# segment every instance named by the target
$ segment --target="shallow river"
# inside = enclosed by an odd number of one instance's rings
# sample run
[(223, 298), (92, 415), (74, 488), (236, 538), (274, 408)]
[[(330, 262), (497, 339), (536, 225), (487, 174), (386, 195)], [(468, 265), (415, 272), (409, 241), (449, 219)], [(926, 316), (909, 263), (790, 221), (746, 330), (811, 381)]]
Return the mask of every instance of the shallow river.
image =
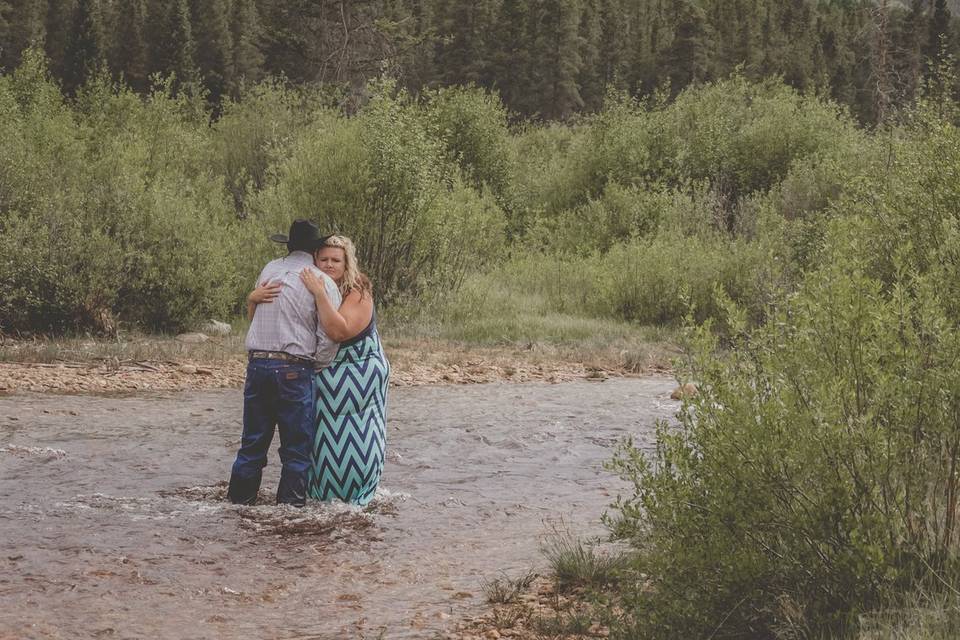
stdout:
[(241, 391), (235, 390), (121, 397), (30, 395), (0, 396), (0, 638), (433, 638), (483, 607), (482, 583), (504, 573), (515, 576), (544, 565), (539, 546), (550, 529), (567, 527), (578, 534), (603, 535), (598, 518), (622, 486), (602, 465), (620, 439), (631, 434), (639, 446), (652, 446), (655, 419), (668, 417), (678, 405), (667, 397), (675, 383), (665, 377), (557, 384), (490, 385), (398, 388), (390, 391), (387, 464), (379, 494), (367, 509), (313, 503), (303, 510), (269, 505), (279, 471), (276, 443), (264, 475), (263, 506), (237, 507), (224, 502), (226, 480), (240, 439)]

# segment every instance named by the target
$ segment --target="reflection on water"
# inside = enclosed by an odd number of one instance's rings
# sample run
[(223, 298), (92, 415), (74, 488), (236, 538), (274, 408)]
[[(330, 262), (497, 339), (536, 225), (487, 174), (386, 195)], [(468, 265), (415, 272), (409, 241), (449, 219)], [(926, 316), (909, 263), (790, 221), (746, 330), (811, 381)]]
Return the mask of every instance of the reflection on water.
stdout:
[(460, 617), (474, 613), (482, 605), (481, 583), (502, 570), (519, 571), (540, 563), (538, 545), (550, 522), (562, 519), (575, 530), (602, 533), (596, 520), (621, 487), (601, 466), (619, 440), (630, 434), (640, 446), (652, 445), (654, 420), (668, 417), (677, 406), (666, 397), (673, 384), (667, 378), (553, 385), (490, 385), (392, 389), (384, 485), (369, 506), (309, 503), (305, 509), (271, 505), (280, 464), (272, 453), (257, 506), (235, 506), (225, 501), (226, 483), (240, 431), (240, 391), (226, 391), (115, 398), (17, 395), (0, 401), (0, 638), (227, 638), (239, 636), (289, 638), (437, 638)]

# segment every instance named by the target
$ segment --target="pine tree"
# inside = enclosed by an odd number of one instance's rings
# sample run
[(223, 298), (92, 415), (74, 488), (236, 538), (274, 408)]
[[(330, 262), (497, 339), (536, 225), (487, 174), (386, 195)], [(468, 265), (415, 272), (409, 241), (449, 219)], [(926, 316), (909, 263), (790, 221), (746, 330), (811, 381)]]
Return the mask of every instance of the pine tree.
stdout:
[(915, 95), (921, 83), (924, 65), (923, 54), (926, 47), (927, 30), (923, 28), (926, 21), (924, 9), (925, 0), (912, 0), (910, 7), (902, 16), (897, 16), (894, 20), (891, 29), (891, 38), (895, 56), (896, 74), (901, 80), (899, 88), (904, 99), (911, 100)]
[(191, 24), (195, 42), (195, 60), (203, 82), (209, 93), (210, 100), (217, 105), (220, 101), (221, 97), (233, 85), (234, 75), (234, 60), (229, 8), (226, 0), (190, 0)]
[(148, 69), (151, 74), (175, 75), (174, 88), (195, 84), (199, 78), (195, 60), (195, 45), (193, 41), (189, 7), (186, 0), (153, 0), (148, 23)]
[(822, 18), (818, 24), (818, 36), (823, 58), (823, 70), (827, 73), (830, 90), (830, 94), (834, 99), (847, 104), (852, 104), (857, 94), (853, 71), (856, 65), (856, 53), (849, 43), (848, 26), (845, 19), (846, 11), (841, 7), (833, 7), (823, 11)]
[(689, 85), (706, 80), (708, 73), (708, 64), (712, 44), (706, 19), (702, 9), (687, 0), (676, 0), (676, 24), (674, 38), (665, 56), (670, 73), (672, 91), (678, 92)]
[(667, 77), (668, 70), (663, 63), (663, 57), (673, 29), (668, 20), (667, 0), (642, 0), (635, 5), (635, 14), (631, 21), (636, 25), (631, 63), (627, 66), (629, 75), (627, 82), (635, 94), (647, 94), (655, 90)]
[(487, 41), (495, 26), (496, 13), (491, 0), (476, 0), (472, 2), (464, 2), (460, 0), (449, 0), (436, 3), (436, 11), (441, 37), (437, 54), (438, 67), (444, 84), (466, 84), (471, 83), (482, 86), (491, 86), (489, 52)]
[(233, 0), (231, 23), (232, 61), (234, 80), (231, 91), (236, 97), (241, 82), (257, 82), (262, 78), (263, 72), (264, 57), (260, 50), (261, 26), (258, 11), (254, 0)]
[[(408, 58), (404, 65), (403, 72), (404, 83), (407, 89), (414, 93), (435, 83), (439, 73), (437, 69), (437, 46), (438, 38), (433, 4), (427, 0), (414, 0), (410, 5), (410, 18), (413, 23), (411, 35), (410, 49), (407, 54)], [(490, 73), (492, 82), (497, 76), (497, 72), (491, 66)], [(491, 51), (491, 65), (495, 64), (496, 52)]]
[(65, 48), (62, 80), (65, 92), (69, 95), (73, 95), (76, 91), (101, 64), (101, 38), (98, 32), (98, 26), (95, 20), (93, 9), (93, 0), (78, 0), (74, 10), (68, 40)]
[(147, 10), (145, 0), (127, 0), (116, 8), (113, 18), (113, 29), (115, 36), (110, 55), (111, 67), (117, 74), (122, 76), (126, 84), (136, 91), (143, 91), (147, 89), (147, 53), (146, 30)]
[(626, 89), (626, 72), (629, 62), (628, 51), (631, 40), (636, 37), (636, 22), (626, 6), (624, 0), (600, 0), (598, 9), (600, 26), (598, 72), (602, 86), (612, 85), (619, 89)]
[(531, 70), (531, 45), (532, 39), (529, 27), (531, 23), (531, 9), (529, 0), (503, 0), (495, 29), (498, 35), (491, 53), (491, 74), (494, 86), (499, 91), (501, 98), (509, 109), (526, 114), (535, 110), (530, 96)]
[(32, 44), (42, 45), (45, 32), (46, 0), (19, 0), (11, 8), (7, 18), (9, 25), (6, 37), (0, 41), (0, 67), (6, 70), (11, 70), (19, 64), (21, 53)]
[(950, 11), (947, 5), (947, 0), (932, 0), (932, 11), (929, 19), (926, 57), (930, 64), (931, 70), (936, 67), (946, 51), (942, 49), (949, 44), (948, 39), (950, 31)]
[(577, 77), (577, 84), (586, 110), (595, 111), (602, 107), (605, 91), (605, 80), (601, 63), (601, 48), (602, 27), (598, 0), (583, 0), (580, 19), (579, 31), (581, 64)]
[(533, 32), (539, 34), (534, 43), (532, 83), (531, 89), (540, 95), (537, 110), (541, 116), (550, 119), (565, 119), (581, 109), (584, 105), (577, 82), (582, 63), (580, 51), (580, 14), (581, 8), (579, 0), (537, 0), (534, 11), (539, 23), (539, 28)]
[(814, 77), (814, 65), (813, 61), (815, 42), (813, 37), (816, 32), (811, 4), (804, 0), (787, 0), (782, 3), (781, 26), (785, 41), (778, 72), (783, 74), (787, 83), (801, 90), (805, 89), (811, 84)]
[(760, 63), (761, 2), (757, 0), (710, 0), (704, 3), (706, 17), (716, 45), (715, 55), (710, 63), (710, 76), (721, 77), (728, 74), (738, 65), (742, 65), (749, 75), (757, 73)]
[(44, 49), (49, 61), (49, 68), (52, 75), (58, 78), (62, 78), (64, 73), (66, 48), (72, 31), (72, 22), (76, 6), (75, 0), (48, 0), (45, 21)]
[(6, 1), (0, 0), (0, 55), (1, 57), (8, 44), (10, 36), (11, 25), (10, 21), (13, 10), (12, 6)]

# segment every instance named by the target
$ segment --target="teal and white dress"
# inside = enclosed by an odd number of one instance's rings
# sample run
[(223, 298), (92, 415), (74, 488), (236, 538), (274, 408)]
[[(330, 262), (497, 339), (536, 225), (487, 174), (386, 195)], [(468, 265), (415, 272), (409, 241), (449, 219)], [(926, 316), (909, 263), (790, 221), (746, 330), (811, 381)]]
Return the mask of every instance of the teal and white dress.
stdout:
[(308, 492), (311, 497), (323, 501), (338, 500), (365, 506), (375, 494), (384, 467), (386, 405), (388, 390), (389, 364), (385, 356), (376, 326), (375, 310), (368, 326), (357, 336), (342, 343), (332, 363), (316, 373), (316, 410), (317, 430), (308, 482)]

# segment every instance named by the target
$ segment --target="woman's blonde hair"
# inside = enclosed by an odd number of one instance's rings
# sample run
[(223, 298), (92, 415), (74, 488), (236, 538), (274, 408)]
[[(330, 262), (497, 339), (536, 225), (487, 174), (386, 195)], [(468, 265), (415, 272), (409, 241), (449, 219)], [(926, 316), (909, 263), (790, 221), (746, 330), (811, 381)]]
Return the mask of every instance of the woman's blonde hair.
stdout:
[(362, 297), (365, 293), (372, 293), (372, 287), (368, 278), (359, 270), (355, 247), (350, 238), (339, 235), (331, 235), (326, 240), (322, 248), (333, 247), (343, 249), (345, 257), (344, 263), (345, 267), (343, 276), (338, 285), (341, 295), (345, 296), (354, 290), (359, 291)]

